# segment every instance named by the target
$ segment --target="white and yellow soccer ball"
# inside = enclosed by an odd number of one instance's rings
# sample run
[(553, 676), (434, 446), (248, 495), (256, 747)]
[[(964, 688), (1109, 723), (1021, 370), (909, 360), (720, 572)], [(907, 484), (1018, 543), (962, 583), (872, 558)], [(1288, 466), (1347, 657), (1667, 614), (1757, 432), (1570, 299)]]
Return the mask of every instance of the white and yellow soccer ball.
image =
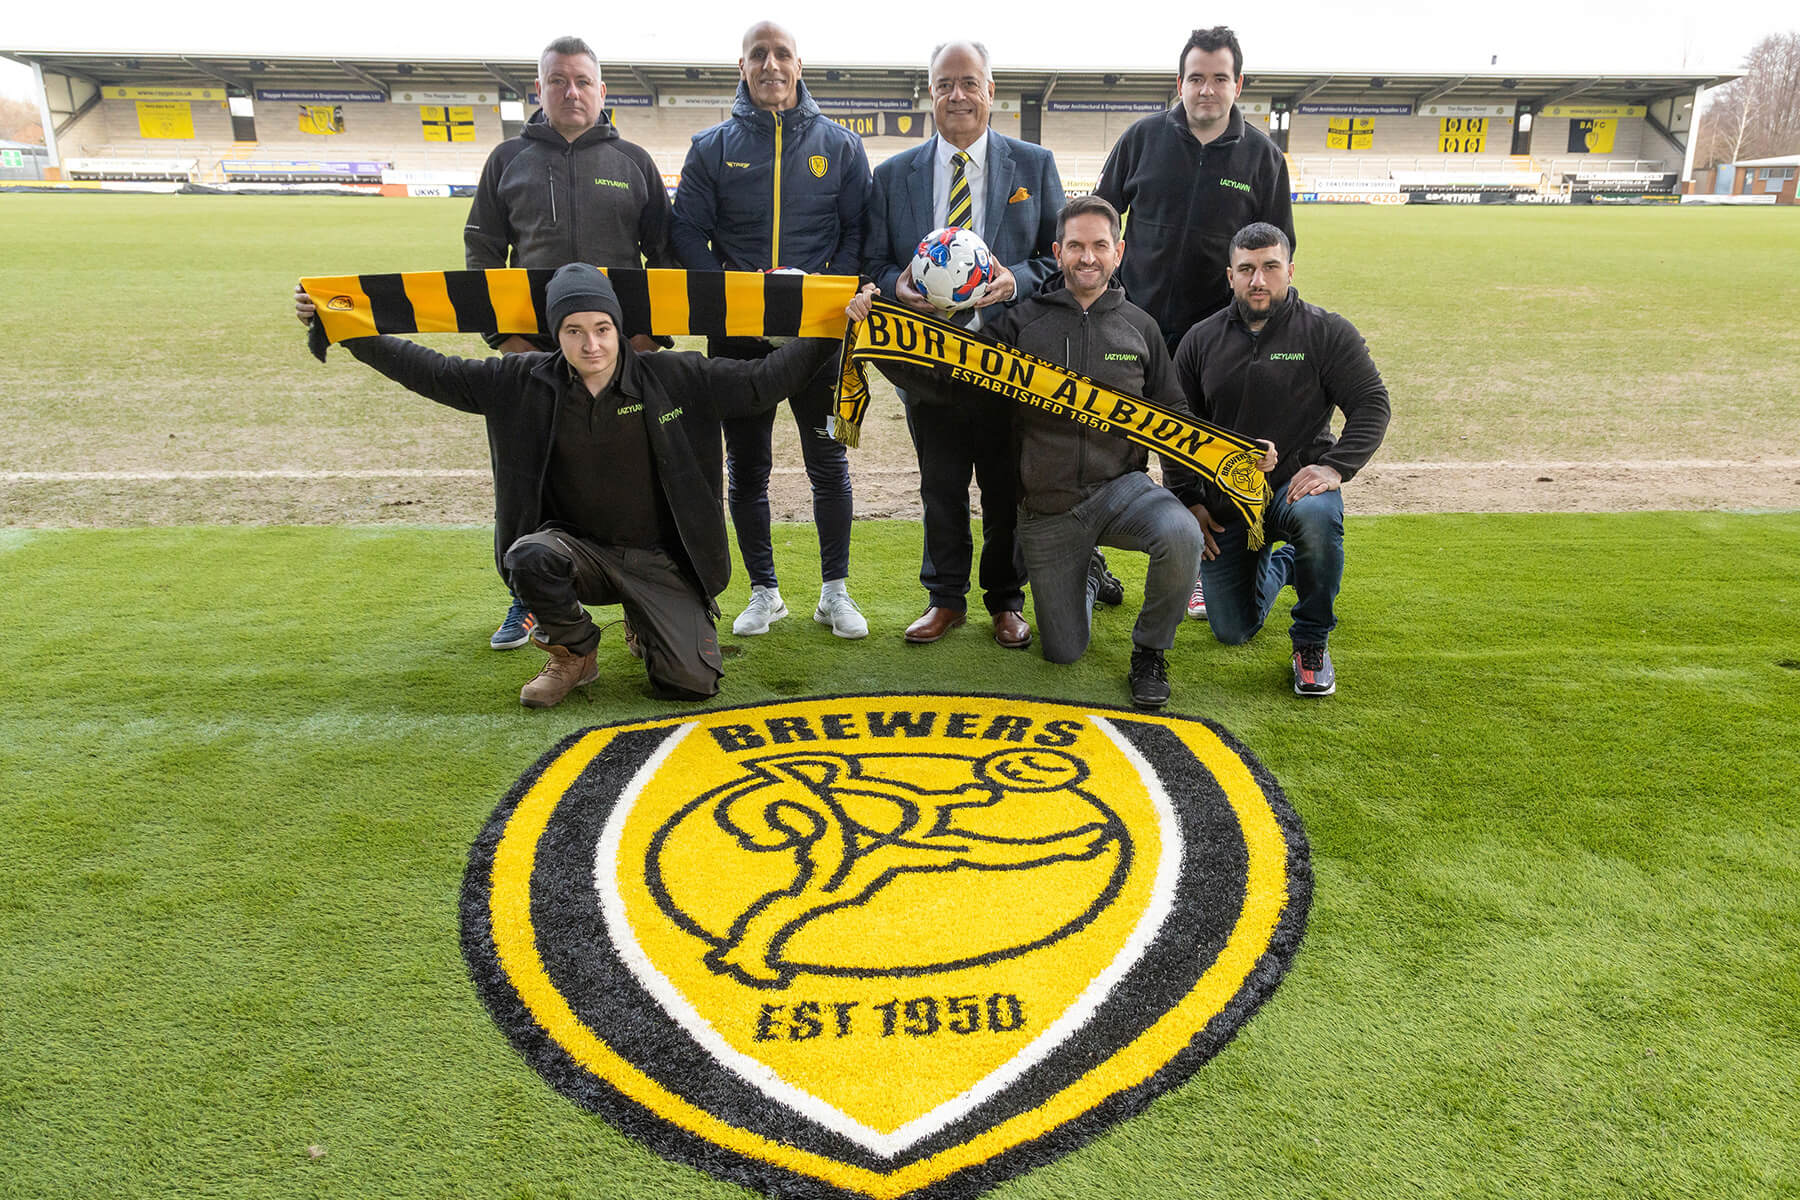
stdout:
[(914, 284), (933, 306), (947, 313), (968, 309), (982, 298), (995, 275), (995, 265), (988, 247), (972, 230), (953, 226), (931, 231), (919, 244), (910, 268)]

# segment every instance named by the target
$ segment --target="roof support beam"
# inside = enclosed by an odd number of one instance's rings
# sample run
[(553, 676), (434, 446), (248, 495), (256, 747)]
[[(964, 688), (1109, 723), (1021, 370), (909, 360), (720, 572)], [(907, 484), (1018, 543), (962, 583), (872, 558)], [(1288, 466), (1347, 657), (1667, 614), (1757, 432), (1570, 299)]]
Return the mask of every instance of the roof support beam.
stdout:
[(55, 125), (53, 132), (55, 137), (59, 137), (101, 102), (102, 96), (101, 91), (97, 90), (65, 118)]
[(1536, 106), (1540, 109), (1563, 102), (1604, 82), (1603, 77), (1597, 77), (1579, 82), (1558, 90), (1540, 99)]
[(1468, 81), (1468, 77), (1464, 76), (1432, 88), (1416, 96), (1414, 100), (1415, 113), (1419, 106), (1428, 103), (1452, 92)]
[(1295, 108), (1319, 92), (1333, 80), (1332, 76), (1327, 75), (1313, 80), (1293, 96), (1292, 103)]
[(243, 91), (248, 95), (254, 95), (254, 85), (243, 80), (226, 74), (208, 65), (186, 56), (180, 56), (180, 61), (197, 72)]
[(658, 89), (638, 67), (634, 65), (629, 68), (631, 76), (638, 82), (651, 96), (654, 103), (660, 100)]
[(513, 75), (491, 62), (483, 62), (482, 66), (495, 80), (514, 92), (523, 100), (529, 95), (530, 87), (521, 85)]
[(339, 60), (332, 60), (334, 65), (352, 78), (379, 90), (386, 96), (391, 96), (391, 89), (390, 85), (352, 64)]
[(1047, 102), (1053, 92), (1059, 81), (1060, 75), (1057, 73), (1052, 73), (1041, 94), (1041, 100)]

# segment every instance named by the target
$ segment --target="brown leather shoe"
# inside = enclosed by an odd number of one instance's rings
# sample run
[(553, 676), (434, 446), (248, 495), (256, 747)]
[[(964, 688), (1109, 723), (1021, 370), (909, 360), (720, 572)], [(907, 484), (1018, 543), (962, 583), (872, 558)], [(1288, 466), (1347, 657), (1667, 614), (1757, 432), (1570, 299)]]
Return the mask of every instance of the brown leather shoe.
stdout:
[(585, 655), (577, 655), (561, 645), (538, 643), (550, 654), (540, 672), (520, 690), (520, 704), (533, 708), (549, 708), (561, 702), (573, 688), (593, 683), (597, 678), (596, 652), (591, 651)]
[(966, 619), (965, 612), (934, 606), (929, 608), (905, 630), (904, 637), (907, 642), (915, 644), (932, 643), (942, 638), (952, 629), (963, 625)]
[(993, 613), (994, 638), (996, 642), (1004, 648), (1017, 649), (1028, 647), (1032, 639), (1032, 630), (1019, 612), (1010, 610)]

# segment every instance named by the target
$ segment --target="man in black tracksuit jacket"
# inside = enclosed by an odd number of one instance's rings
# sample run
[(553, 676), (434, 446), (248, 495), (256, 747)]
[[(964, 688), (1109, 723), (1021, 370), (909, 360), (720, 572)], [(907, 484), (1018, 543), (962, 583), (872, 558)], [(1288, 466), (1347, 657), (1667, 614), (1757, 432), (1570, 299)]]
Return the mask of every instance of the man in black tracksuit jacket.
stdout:
[(1095, 190), (1127, 218), (1126, 237), (1132, 250), (1120, 269), (1127, 296), (1156, 320), (1171, 354), (1192, 325), (1226, 306), (1232, 297), (1225, 280), (1229, 241), (1239, 228), (1260, 220), (1277, 226), (1295, 245), (1289, 176), (1284, 155), (1265, 134), (1248, 124), (1234, 100), (1242, 84), (1242, 54), (1235, 35), (1225, 27), (1195, 31), (1182, 51), (1178, 81), (1181, 103), (1130, 125), (1109, 154)]
[[(792, 34), (772, 22), (758, 22), (743, 37), (739, 83), (729, 119), (694, 135), (674, 203), (671, 242), (682, 265), (692, 271), (785, 269), (850, 276), (859, 275), (872, 182), (862, 138), (823, 115), (801, 78), (802, 65)], [(837, 374), (828, 367), (789, 397), (812, 495), (822, 586), (813, 619), (843, 638), (862, 638), (868, 625), (848, 593), (853, 497), (846, 447), (827, 434)], [(724, 422), (730, 516), (752, 590), (748, 605), (733, 623), (734, 634), (759, 635), (788, 613), (779, 589), (768, 500), (774, 412)], [(764, 338), (712, 338), (707, 349), (711, 356), (753, 360), (772, 351)]]
[[(1241, 435), (1274, 441), (1281, 460), (1269, 478), (1274, 497), (1263, 515), (1267, 542), (1261, 550), (1248, 549), (1246, 524), (1216, 489), (1209, 486), (1200, 515), (1208, 541), (1200, 571), (1213, 631), (1220, 642), (1245, 643), (1261, 628), (1283, 586), (1294, 585), (1298, 598), (1291, 612), (1295, 689), (1300, 695), (1328, 695), (1336, 688), (1327, 646), (1344, 565), (1342, 484), (1353, 478), (1379, 448), (1390, 420), (1389, 395), (1358, 331), (1345, 318), (1303, 301), (1290, 285), (1294, 266), (1280, 230), (1261, 222), (1239, 231), (1232, 241), (1230, 284), (1234, 303), (1187, 332), (1175, 356), (1176, 375), (1195, 414)], [(1345, 415), (1341, 435), (1330, 432), (1334, 409)]]
[[(544, 708), (597, 677), (598, 630), (582, 604), (623, 604), (628, 640), (660, 696), (691, 700), (715, 695), (722, 667), (713, 624), (715, 597), (729, 581), (730, 561), (716, 480), (696, 454), (696, 442), (716, 437), (716, 419), (771, 408), (837, 351), (834, 339), (800, 339), (759, 361), (711, 360), (693, 353), (638, 354), (618, 331), (622, 319), (616, 295), (600, 271), (581, 263), (559, 269), (547, 290), (549, 325), (559, 333), (559, 350), (476, 359), (453, 358), (394, 336), (345, 340), (349, 353), (414, 392), (458, 410), (483, 415), (494, 457), (497, 499), (530, 531), (507, 546), (502, 562), (510, 585), (536, 616), (535, 639), (551, 655), (543, 671), (521, 691), (521, 703)], [(310, 319), (311, 304), (300, 297), (299, 316)]]
[[(484, 166), (464, 229), (465, 264), (468, 269), (525, 268), (554, 269), (575, 261), (605, 268), (677, 267), (668, 242), (671, 208), (661, 173), (647, 151), (621, 138), (603, 110), (605, 91), (593, 50), (578, 37), (552, 41), (540, 58), (537, 86), (542, 105), (519, 134), (495, 147)], [(489, 643), (495, 649), (514, 649), (527, 641), (531, 621), (525, 606), (514, 596), (510, 612)], [(495, 561), (503, 576), (502, 555), (517, 535), (531, 531), (497, 494)], [(556, 350), (555, 337), (488, 336), (488, 344), (507, 353)], [(640, 352), (655, 350), (658, 340), (637, 332), (632, 343)], [(498, 473), (498, 457), (490, 445), (490, 456)]]

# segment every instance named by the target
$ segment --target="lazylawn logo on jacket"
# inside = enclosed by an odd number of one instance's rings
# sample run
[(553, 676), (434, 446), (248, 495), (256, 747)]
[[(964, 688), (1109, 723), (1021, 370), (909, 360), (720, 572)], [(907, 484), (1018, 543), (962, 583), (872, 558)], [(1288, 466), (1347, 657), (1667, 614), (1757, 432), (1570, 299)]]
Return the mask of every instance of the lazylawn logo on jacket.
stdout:
[(1304, 361), (1306, 356), (1304, 352), (1276, 352), (1268, 355), (1268, 360), (1272, 362), (1283, 361)]
[(602, 727), (573, 735), (530, 770), (498, 808), (472, 852), (463, 892), (463, 945), (478, 990), (519, 1051), (558, 1089), (669, 1156), (765, 1191), (885, 1197), (968, 1194), (1070, 1149), (1190, 1074), (1229, 1039), (1280, 980), (1303, 933), (1311, 886), (1304, 834), (1272, 778), (1220, 729), (1185, 718), (1008, 698), (895, 695), (807, 700)]
[(1221, 178), (1219, 182), (1221, 186), (1230, 188), (1248, 193), (1252, 192), (1252, 188), (1247, 183), (1227, 178)]

